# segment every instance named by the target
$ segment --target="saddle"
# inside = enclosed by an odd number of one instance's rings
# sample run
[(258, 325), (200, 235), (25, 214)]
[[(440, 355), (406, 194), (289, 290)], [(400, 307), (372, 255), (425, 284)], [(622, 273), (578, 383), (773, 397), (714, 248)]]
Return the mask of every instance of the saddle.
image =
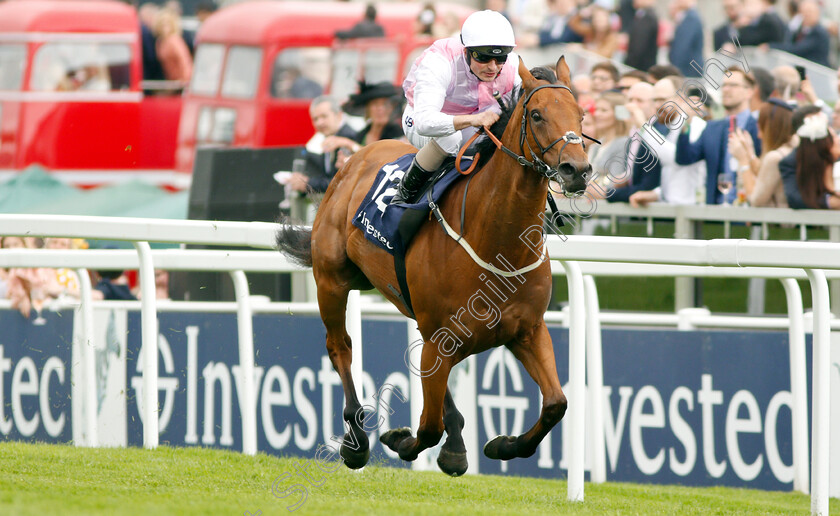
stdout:
[(422, 194), (417, 203), (408, 205), (390, 205), (390, 200), (397, 193), (396, 183), (409, 168), (415, 154), (411, 153), (383, 166), (378, 172), (373, 184), (354, 215), (353, 224), (360, 229), (368, 240), (394, 256), (395, 269), (398, 281), (398, 288), (392, 285), (387, 285), (393, 294), (399, 298), (413, 319), (414, 315), (405, 276), (405, 255), (414, 236), (427, 218), (432, 206), (438, 202), (449, 186), (461, 176), (454, 168), (454, 158), (447, 159), (441, 167), (421, 190)]

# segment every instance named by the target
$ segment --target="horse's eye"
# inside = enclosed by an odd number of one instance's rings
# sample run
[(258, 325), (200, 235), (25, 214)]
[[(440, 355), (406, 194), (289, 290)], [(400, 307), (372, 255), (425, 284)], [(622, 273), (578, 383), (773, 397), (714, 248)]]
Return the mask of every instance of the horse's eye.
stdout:
[(532, 112), (531, 113), (531, 118), (534, 122), (538, 122), (542, 121), (542, 118), (538, 111), (534, 111)]

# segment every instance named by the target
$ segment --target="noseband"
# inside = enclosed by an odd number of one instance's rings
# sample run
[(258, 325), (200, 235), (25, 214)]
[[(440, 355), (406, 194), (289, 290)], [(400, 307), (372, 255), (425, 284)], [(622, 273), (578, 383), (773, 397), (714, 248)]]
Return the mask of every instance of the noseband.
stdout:
[[(528, 93), (523, 103), (523, 113), (521, 122), (520, 139), (520, 149), (527, 149), (531, 156), (532, 160), (527, 165), (537, 172), (550, 180), (554, 180), (560, 184), (564, 194), (568, 195), (565, 189), (563, 180), (559, 173), (559, 158), (557, 168), (549, 166), (531, 149), (526, 137), (530, 112), (528, 109), (528, 104), (534, 94), (538, 91), (545, 88), (551, 88), (564, 89), (571, 93), (571, 89), (565, 85), (555, 84), (548, 84), (539, 86)], [(540, 151), (540, 155), (544, 157), (546, 153), (561, 141), (564, 141), (560, 149), (559, 154), (560, 156), (568, 144), (584, 145), (582, 137), (578, 135), (573, 131), (569, 131), (561, 137), (556, 139), (547, 146), (543, 147), (532, 127), (531, 134)]]
[[(521, 121), (520, 140), (520, 149), (527, 149), (531, 157), (531, 161), (524, 156), (516, 153), (509, 149), (489, 131), (483, 131), (495, 143), (498, 148), (516, 160), (521, 166), (530, 168), (550, 180), (554, 180), (559, 184), (564, 195), (568, 197), (580, 197), (585, 192), (570, 193), (566, 190), (564, 181), (559, 170), (559, 158), (557, 167), (551, 167), (540, 158), (531, 148), (527, 140), (528, 121), (530, 112), (527, 107), (533, 95), (538, 91), (545, 88), (554, 88), (565, 89), (571, 94), (571, 89), (565, 85), (557, 84), (545, 84), (539, 86), (528, 93), (523, 102), (523, 113)], [(545, 147), (541, 143), (531, 128), (531, 134), (539, 149), (542, 156), (560, 142), (564, 141), (559, 151), (560, 156), (569, 144), (585, 146), (582, 136), (599, 144), (599, 141), (584, 134), (579, 135), (573, 131), (568, 131), (562, 137), (558, 138)], [(461, 173), (469, 173), (473, 167), (467, 170)], [(501, 105), (501, 99), (497, 98)]]

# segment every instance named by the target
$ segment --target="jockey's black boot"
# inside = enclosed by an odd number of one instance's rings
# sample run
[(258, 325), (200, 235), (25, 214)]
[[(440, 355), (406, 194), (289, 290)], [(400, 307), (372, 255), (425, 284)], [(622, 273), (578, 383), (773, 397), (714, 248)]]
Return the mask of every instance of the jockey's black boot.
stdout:
[(416, 197), (421, 189), (433, 175), (434, 171), (427, 171), (418, 164), (414, 159), (409, 169), (398, 184), (398, 191), (391, 200), (389, 204), (412, 204), (416, 201)]

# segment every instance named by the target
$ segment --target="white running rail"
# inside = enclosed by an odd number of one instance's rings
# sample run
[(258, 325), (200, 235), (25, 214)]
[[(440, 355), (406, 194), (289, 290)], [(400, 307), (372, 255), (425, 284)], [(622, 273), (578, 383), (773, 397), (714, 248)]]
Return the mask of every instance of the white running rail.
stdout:
[[(736, 269), (741, 267), (780, 268), (791, 270), (791, 277), (797, 277), (803, 269), (811, 284), (814, 312), (812, 439), (810, 485), (812, 514), (828, 515), (829, 357), (829, 298), (825, 270), (840, 270), (840, 244), (734, 240), (694, 241), (648, 238), (570, 236), (564, 241), (557, 237), (548, 237), (549, 254), (559, 260), (569, 277), (572, 325), (570, 329), (569, 404), (577, 409), (571, 435), (572, 442), (582, 443), (585, 430), (583, 391), (586, 362), (586, 287), (580, 262), (620, 262), (646, 264), (683, 265)], [(141, 266), (140, 280), (142, 292), (153, 292), (153, 267), (175, 270), (265, 270), (270, 264), (250, 268), (237, 261), (250, 259), (224, 250), (221, 257), (209, 253), (199, 259), (198, 251), (169, 252), (149, 252), (148, 242), (168, 242), (273, 248), (277, 224), (251, 223), (27, 215), (0, 215), (0, 234), (74, 237), (131, 241), (135, 243), (137, 261), (127, 265), (113, 261), (112, 251), (58, 251), (0, 250), (0, 267), (110, 267), (96, 259), (107, 261), (113, 269)], [(144, 295), (142, 302), (142, 345), (145, 350), (156, 350), (156, 301), (153, 295)], [(570, 500), (583, 500), (583, 446), (573, 446), (580, 452), (571, 455), (568, 474), (568, 496)], [(153, 396), (146, 396), (144, 408), (144, 446), (152, 448), (158, 446), (157, 408)], [(144, 367), (144, 392), (157, 392), (157, 377), (151, 369)], [(281, 257), (274, 255), (272, 271), (293, 270)], [(244, 378), (254, 378), (245, 368), (247, 360), (242, 363)], [(361, 351), (361, 346), (354, 346), (354, 363)], [(247, 304), (239, 313), (249, 317)], [(240, 337), (253, 338), (240, 330)]]

